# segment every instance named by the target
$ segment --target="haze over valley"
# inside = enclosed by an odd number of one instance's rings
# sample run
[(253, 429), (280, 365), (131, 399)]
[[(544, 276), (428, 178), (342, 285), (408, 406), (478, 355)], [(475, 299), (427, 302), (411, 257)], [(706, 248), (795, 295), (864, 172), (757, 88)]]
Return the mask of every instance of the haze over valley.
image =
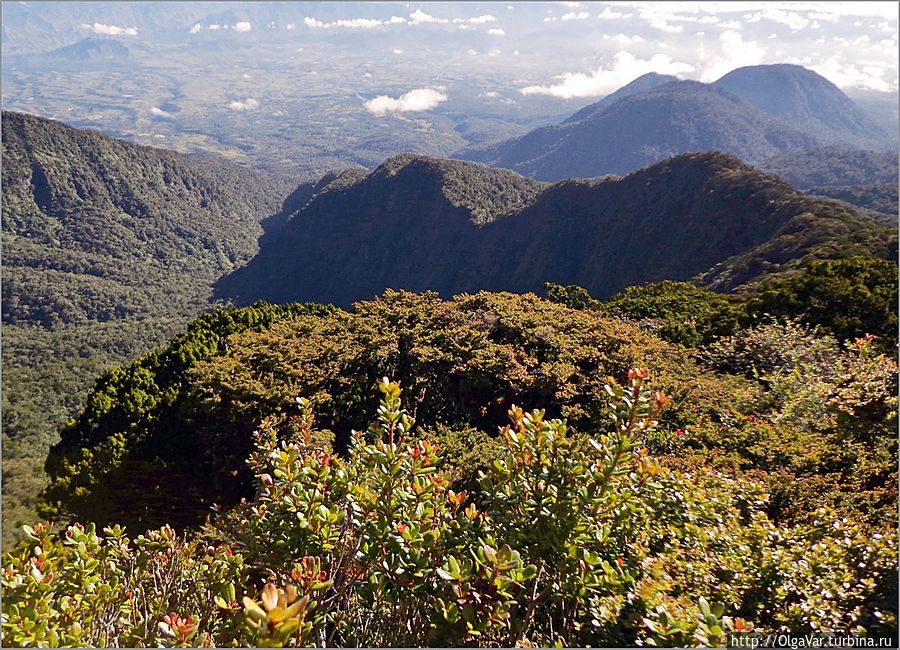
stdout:
[(148, 145), (185, 151), (205, 151), (255, 168), (308, 177), (352, 164), (374, 167), (390, 155), (407, 152), (446, 157), (465, 148), (519, 136), (539, 125), (554, 124), (649, 71), (709, 83), (742, 66), (769, 63), (803, 64), (863, 100), (872, 117), (896, 133), (896, 18), (885, 3), (837, 4), (823, 10), (787, 10), (778, 5), (679, 3), (665, 5), (585, 3), (578, 7), (557, 3), (177, 3), (42, 3), (4, 3), (3, 12), (2, 96), (4, 108), (49, 117)]

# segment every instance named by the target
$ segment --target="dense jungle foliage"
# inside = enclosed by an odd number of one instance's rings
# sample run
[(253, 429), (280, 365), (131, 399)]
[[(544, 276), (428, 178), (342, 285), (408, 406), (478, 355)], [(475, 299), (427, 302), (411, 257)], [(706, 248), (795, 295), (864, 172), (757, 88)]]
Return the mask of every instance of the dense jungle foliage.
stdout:
[(211, 284), (220, 276), (256, 253), (261, 219), (276, 213), (289, 188), (277, 179), (264, 178), (235, 165), (131, 144), (34, 116), (2, 112), (3, 372), (3, 539), (6, 548), (23, 524), (34, 518), (35, 497), (46, 482), (41, 465), (61, 426), (79, 410), (97, 374), (164, 344), (207, 307)]
[[(53, 521), (95, 521), (70, 526), (61, 537), (41, 523), (4, 563), (6, 638), (14, 643), (203, 644), (550, 645), (723, 644), (729, 633), (826, 631), (870, 635), (896, 635), (897, 364), (873, 335), (841, 341), (801, 323), (768, 321), (747, 328), (731, 299), (686, 285), (632, 289), (604, 304), (573, 287), (549, 287), (555, 303), (530, 295), (480, 293), (443, 301), (437, 295), (390, 292), (349, 312), (311, 305), (254, 307), (208, 314), (166, 348), (102, 376), (82, 415), (69, 426), (47, 462), (52, 477), (43, 512)], [(692, 314), (733, 314), (734, 332), (712, 335), (698, 348), (664, 342), (646, 318), (677, 322), (679, 304)], [(526, 414), (520, 403), (541, 407)]]
[(775, 176), (767, 175), (731, 155), (708, 152), (676, 156), (629, 175), (596, 182), (574, 179), (548, 185), (476, 164), (407, 155), (392, 157), (371, 173), (356, 175), (341, 183), (330, 183), (297, 207), (276, 237), (265, 241), (251, 262), (216, 282), (216, 296), (244, 305), (263, 299), (272, 302), (312, 301), (344, 306), (379, 295), (385, 288), (437, 291), (446, 297), (483, 290), (524, 292), (541, 290), (545, 282), (580, 285), (602, 298), (638, 284), (667, 280), (694, 281), (722, 293), (804, 267), (813, 261), (859, 255), (895, 259), (897, 229), (873, 223), (837, 201), (810, 198)]
[(631, 287), (605, 301), (596, 300), (581, 286), (546, 283), (545, 292), (549, 300), (579, 309), (592, 309), (608, 315), (622, 317), (638, 322), (641, 327), (668, 341), (692, 347), (713, 342), (716, 338), (734, 333), (740, 328), (767, 322), (774, 317), (796, 319), (844, 342), (868, 335), (877, 336), (877, 344), (883, 351), (892, 350), (897, 346), (898, 266), (894, 261), (862, 256), (853, 256), (848, 258), (814, 261), (798, 272), (772, 277), (756, 286), (756, 290), (737, 294), (722, 294), (703, 289), (689, 283), (667, 281)]
[[(809, 335), (801, 326), (766, 326), (721, 341), (704, 356), (721, 370), (760, 368), (755, 380), (735, 379), (724, 395), (708, 395), (718, 376), (701, 371), (687, 391), (676, 379), (693, 361), (659, 381), (645, 369), (629, 369), (621, 381), (598, 377), (597, 417), (573, 394), (568, 423), (543, 409), (529, 412), (504, 401), (507, 422), (494, 437), (475, 428), (459, 433), (437, 425), (413, 370), (440, 367), (441, 335), (416, 326), (441, 303), (436, 297), (394, 294), (370, 308), (413, 330), (405, 364), (395, 355), (393, 366), (411, 379), (407, 390), (386, 378), (376, 381), (381, 397), (368, 428), (335, 434), (316, 426), (315, 411), (335, 412), (336, 398), (318, 391), (282, 403), (281, 412), (263, 419), (250, 439), (247, 467), (252, 494), (185, 538), (167, 525), (134, 537), (119, 526), (71, 525), (58, 534), (44, 523), (28, 528), (26, 540), (3, 560), (3, 641), (10, 645), (300, 646), (304, 645), (449, 646), (539, 646), (726, 645), (747, 634), (829, 632), (896, 638), (897, 544), (895, 507), (873, 515), (868, 506), (882, 496), (896, 505), (896, 362), (875, 352), (866, 338), (844, 348)], [(606, 332), (621, 350), (650, 341), (632, 327), (605, 320), (586, 330), (582, 318), (597, 316), (528, 297), (483, 294), (457, 299), (482, 306), (473, 313), (498, 316), (490, 330), (513, 342), (517, 331), (502, 324), (511, 302), (528, 322), (551, 316), (565, 319), (555, 337), (544, 330), (542, 352), (551, 377), (570, 361), (554, 344), (592, 341)], [(282, 341), (294, 329), (292, 358), (299, 363), (309, 315), (279, 322)], [(497, 353), (492, 369), (521, 376), (517, 359), (476, 338), (474, 348)], [(284, 381), (269, 359), (258, 360), (262, 383)], [(855, 462), (875, 472), (860, 483), (842, 484)], [(230, 338), (245, 348), (266, 332)], [(664, 363), (668, 349), (660, 343), (647, 356)], [(732, 406), (716, 412), (701, 407), (718, 399)], [(465, 366), (483, 367), (487, 354), (475, 354)], [(331, 312), (319, 337), (338, 327)], [(667, 384), (681, 395), (675, 399), (658, 389)], [(601, 352), (593, 362), (612, 369)], [(454, 336), (447, 353), (467, 338)]]

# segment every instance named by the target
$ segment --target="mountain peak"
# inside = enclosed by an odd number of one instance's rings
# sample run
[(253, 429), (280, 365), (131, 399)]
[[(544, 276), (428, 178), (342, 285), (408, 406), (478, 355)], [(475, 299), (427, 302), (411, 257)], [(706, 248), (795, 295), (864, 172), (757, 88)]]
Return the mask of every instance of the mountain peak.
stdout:
[[(767, 259), (757, 265), (754, 251), (785, 228), (793, 228), (795, 249), (810, 249), (832, 236), (830, 212), (868, 238), (876, 225), (867, 226), (845, 210), (808, 198), (779, 178), (761, 172), (729, 153), (711, 151), (677, 155), (620, 178), (600, 181), (568, 180), (547, 186), (506, 171), (463, 162), (406, 155), (392, 158), (362, 180), (342, 191), (315, 196), (249, 264), (218, 282), (216, 295), (242, 304), (261, 299), (277, 302), (320, 301), (346, 305), (378, 294), (386, 288), (436, 291), (447, 295), (480, 290), (537, 291), (545, 281), (582, 285), (595, 295), (607, 296), (630, 285), (665, 279), (687, 280), (734, 256), (744, 256), (742, 268), (715, 271), (717, 286), (740, 284), (785, 264), (787, 260)], [(796, 216), (809, 215), (808, 223), (794, 222)]]
[(483, 224), (512, 213), (531, 203), (545, 185), (511, 171), (488, 167), (482, 164), (448, 159), (439, 159), (407, 153), (388, 158), (369, 177), (373, 179), (409, 176), (409, 183), (427, 185), (422, 175), (434, 180), (444, 196), (454, 208), (467, 208), (474, 223)]
[(834, 84), (814, 71), (795, 64), (769, 64), (743, 67), (732, 71), (712, 84), (729, 92), (752, 104), (764, 112), (820, 140), (827, 142), (837, 142), (857, 146), (883, 148), (885, 134), (867, 118), (859, 107)]
[(471, 159), (509, 168), (536, 178), (552, 180), (575, 177), (596, 177), (608, 174), (623, 174), (681, 153), (704, 151), (726, 151), (752, 163), (760, 162), (786, 150), (812, 146), (816, 143), (812, 138), (770, 117), (748, 102), (722, 88), (695, 81), (669, 80), (660, 76), (650, 79), (661, 84), (623, 96), (606, 107), (596, 105), (592, 113), (585, 108), (570, 120), (557, 126), (537, 129), (522, 137), (466, 152)]
[(653, 72), (649, 72), (636, 78), (631, 82), (611, 93), (598, 102), (586, 106), (565, 120), (563, 124), (581, 121), (599, 114), (618, 101), (633, 94), (654, 88), (674, 81), (678, 81), (678, 77)]

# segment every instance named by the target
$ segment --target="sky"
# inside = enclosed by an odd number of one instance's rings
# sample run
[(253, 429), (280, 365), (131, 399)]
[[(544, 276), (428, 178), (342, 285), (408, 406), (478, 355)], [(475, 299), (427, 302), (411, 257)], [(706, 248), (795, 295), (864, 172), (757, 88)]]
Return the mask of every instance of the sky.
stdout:
[(545, 84), (524, 88), (522, 92), (574, 97), (604, 94), (643, 73), (654, 71), (710, 83), (736, 67), (769, 63), (796, 63), (815, 70), (841, 87), (888, 91), (897, 89), (897, 3), (889, 2), (774, 2), (770, 3), (722, 2), (670, 2), (658, 3), (624, 2), (610, 4), (570, 3), (547, 14), (551, 25), (572, 16), (588, 30), (597, 19), (605, 24), (601, 39), (616, 46), (610, 58), (593, 69), (572, 70)]
[[(581, 101), (599, 98), (649, 71), (709, 82), (740, 66), (774, 63), (795, 63), (816, 71), (846, 91), (898, 91), (898, 2), (645, 2), (617, 2), (552, 2), (200, 3), (89, 3), (47, 5), (25, 3), (4, 3), (4, 49), (22, 50), (25, 44), (44, 42), (34, 34), (35, 25), (53, 24), (58, 44), (90, 36), (116, 39), (126, 43), (207, 43), (211, 41), (257, 43), (292, 41), (310, 50), (326, 42), (367, 57), (365, 88), (377, 87), (380, 71), (404, 62), (405, 84), (366, 94), (361, 103), (374, 116), (427, 111), (453, 99), (434, 70), (457, 65), (514, 85), (515, 101), (526, 102), (544, 98)], [(256, 100), (251, 97), (232, 102), (233, 111), (254, 111)]]
[[(311, 6), (301, 22), (293, 21), (280, 27), (334, 36), (341, 32), (377, 32), (393, 40), (394, 50), (401, 52), (416, 48), (414, 38), (423, 32), (457, 30), (462, 38), (459, 46), (473, 57), (505, 58), (536, 53), (555, 60), (544, 80), (520, 87), (522, 96), (543, 95), (565, 98), (601, 97), (644, 73), (652, 71), (708, 82), (737, 67), (767, 63), (796, 63), (817, 71), (844, 89), (897, 91), (897, 24), (898, 2), (704, 2), (635, 2), (463, 3), (380, 3), (384, 10), (378, 15), (356, 15), (358, 4), (335, 4), (324, 17), (319, 6)], [(396, 106), (428, 104), (419, 93), (399, 102)], [(190, 27), (195, 34), (222, 26), (197, 23)], [(254, 28), (248, 20), (230, 26), (235, 30)], [(431, 102), (439, 102), (440, 91), (431, 94)], [(386, 109), (384, 104), (375, 103), (372, 110)]]

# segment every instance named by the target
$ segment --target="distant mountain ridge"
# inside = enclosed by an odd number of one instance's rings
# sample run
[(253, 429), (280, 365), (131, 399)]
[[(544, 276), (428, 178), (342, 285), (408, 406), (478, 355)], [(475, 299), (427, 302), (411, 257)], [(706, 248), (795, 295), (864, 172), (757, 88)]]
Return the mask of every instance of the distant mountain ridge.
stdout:
[(511, 169), (534, 178), (553, 181), (576, 177), (597, 177), (608, 174), (624, 174), (680, 153), (716, 150), (734, 154), (749, 162), (758, 162), (783, 151), (815, 145), (812, 138), (767, 116), (750, 104), (713, 86), (692, 81), (674, 81), (630, 94), (606, 107), (597, 106), (591, 113), (582, 108), (585, 119), (536, 130), (517, 139), (480, 149), (471, 149), (461, 154), (461, 158)]
[(851, 146), (888, 146), (888, 136), (833, 84), (811, 70), (791, 65), (765, 65), (738, 69), (711, 84), (688, 81), (673, 81), (665, 75), (646, 74), (601, 100), (583, 108), (558, 125), (540, 128), (514, 139), (463, 150), (456, 155), (462, 159), (508, 168), (536, 179), (554, 181), (573, 177), (596, 178), (604, 175), (627, 173), (676, 154), (715, 150), (734, 154), (754, 165), (793, 150), (813, 148), (825, 141), (838, 141)]
[(91, 61), (101, 59), (114, 59), (119, 60), (128, 58), (130, 53), (129, 48), (117, 40), (97, 38), (87, 38), (77, 43), (54, 50), (43, 55), (44, 57), (65, 60), (78, 59), (86, 61)]
[(761, 167), (770, 173), (777, 174), (809, 194), (825, 196), (845, 201), (870, 212), (866, 215), (889, 225), (896, 225), (898, 221), (898, 183), (900, 179), (898, 156), (896, 152), (881, 152), (850, 149), (837, 145), (826, 145), (781, 154), (764, 162)]
[[(245, 305), (260, 299), (276, 302), (304, 301), (329, 302), (342, 306), (380, 294), (384, 289), (435, 290), (446, 296), (480, 290), (539, 291), (545, 282), (579, 284), (598, 296), (607, 296), (627, 286), (664, 279), (688, 279), (705, 273), (705, 283), (725, 290), (795, 266), (830, 241), (832, 255), (841, 248), (884, 256), (893, 233), (857, 216), (838, 203), (810, 199), (780, 179), (766, 175), (728, 154), (705, 153), (678, 156), (621, 178), (597, 182), (569, 180), (548, 186), (510, 173), (475, 164), (406, 155), (395, 157), (358, 181), (318, 194), (291, 216), (277, 238), (269, 242), (249, 264), (219, 281), (215, 295)], [(490, 208), (493, 196), (518, 197), (517, 209), (500, 214)], [(464, 199), (453, 195), (460, 188), (467, 188)]]

